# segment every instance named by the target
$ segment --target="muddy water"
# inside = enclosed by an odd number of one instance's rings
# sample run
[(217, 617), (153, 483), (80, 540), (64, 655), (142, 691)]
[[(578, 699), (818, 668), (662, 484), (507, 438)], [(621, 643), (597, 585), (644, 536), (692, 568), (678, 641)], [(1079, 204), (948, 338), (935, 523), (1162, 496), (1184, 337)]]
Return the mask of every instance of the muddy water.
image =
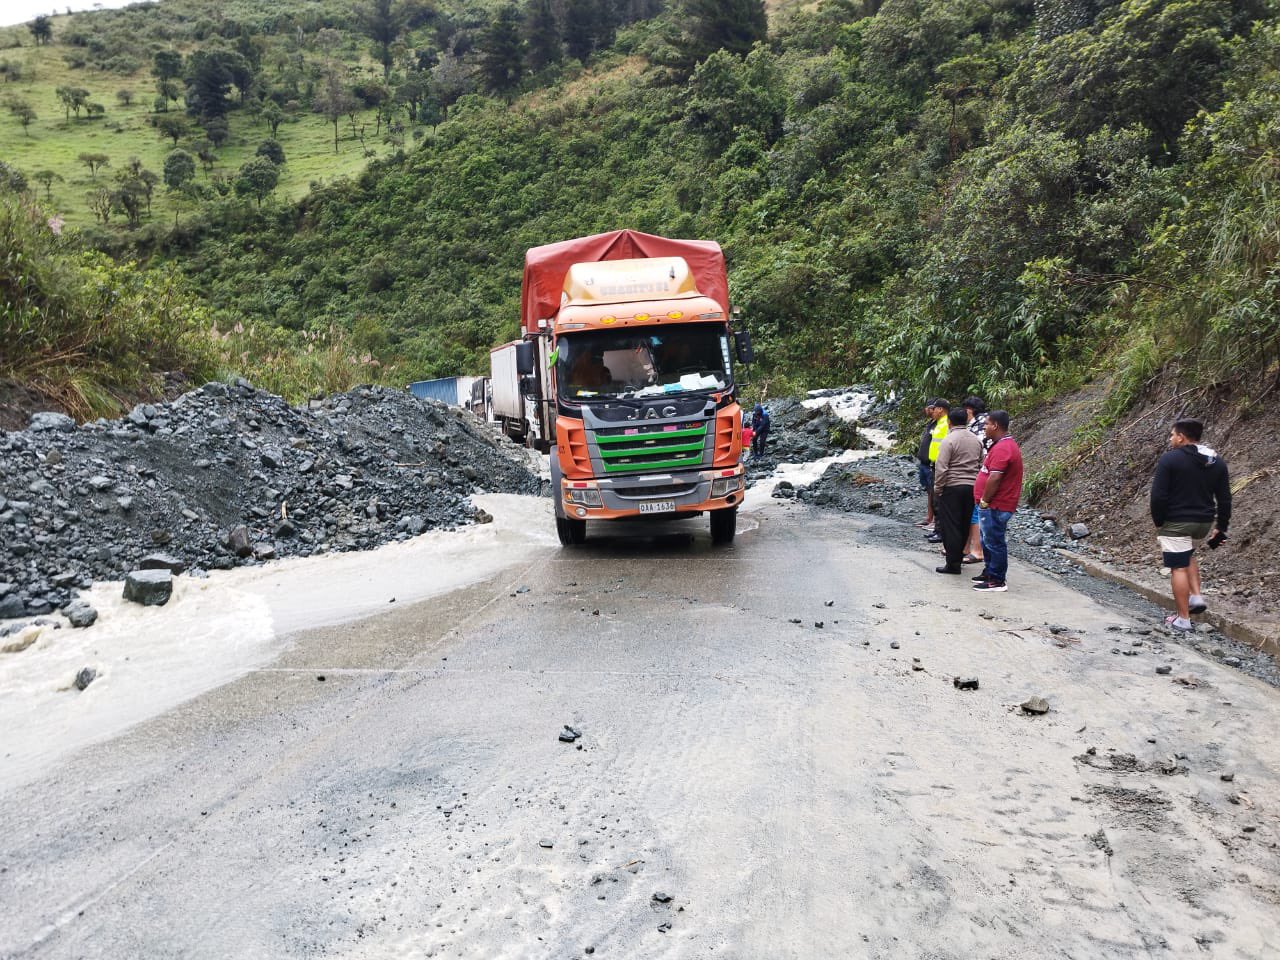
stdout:
[[(280, 658), (100, 745), (2, 797), (0, 852), (0, 956), (115, 957), (127, 955), (554, 958), (591, 956), (688, 958), (941, 957), (1274, 957), (1279, 939), (1280, 748), (1272, 734), (1280, 704), (1276, 691), (1183, 648), (1162, 646), (1125, 607), (1101, 603), (1035, 571), (1022, 571), (1017, 592), (985, 597), (933, 572), (934, 554), (884, 543), (868, 521), (777, 502), (760, 510), (731, 549), (713, 550), (702, 527), (610, 529), (579, 551), (546, 547), (489, 580), (369, 619), (300, 633)], [(1027, 717), (1017, 706), (1033, 694), (1050, 701), (1047, 716)], [(564, 723), (583, 733), (576, 745), (558, 741)], [(957, 691), (958, 675), (979, 677), (979, 690)]]
[[(122, 583), (100, 583), (83, 595), (99, 612), (99, 620), (86, 630), (31, 628), (36, 637), (24, 651), (0, 656), (0, 730), (5, 732), (0, 754), (0, 788), (29, 779), (87, 744), (97, 742), (272, 661), (285, 649), (288, 634), (384, 612), (391, 603), (413, 603), (473, 584), (555, 542), (547, 502), (536, 498), (496, 494), (475, 497), (473, 501), (496, 517), (493, 523), (430, 533), (372, 551), (288, 559), (266, 565), (212, 573), (205, 579), (177, 576), (173, 597), (165, 607), (144, 607), (122, 600)], [(71, 687), (78, 672), (88, 666), (98, 675), (83, 693)]]

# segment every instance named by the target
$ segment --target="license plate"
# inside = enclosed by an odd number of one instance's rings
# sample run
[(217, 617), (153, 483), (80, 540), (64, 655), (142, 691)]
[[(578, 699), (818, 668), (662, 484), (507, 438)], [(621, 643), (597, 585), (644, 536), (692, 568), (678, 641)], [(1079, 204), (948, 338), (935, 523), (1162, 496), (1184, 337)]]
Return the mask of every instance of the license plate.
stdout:
[(666, 500), (664, 501), (650, 501), (640, 503), (639, 508), (640, 513), (644, 514), (651, 513), (657, 513), (674, 512), (676, 508), (674, 501)]

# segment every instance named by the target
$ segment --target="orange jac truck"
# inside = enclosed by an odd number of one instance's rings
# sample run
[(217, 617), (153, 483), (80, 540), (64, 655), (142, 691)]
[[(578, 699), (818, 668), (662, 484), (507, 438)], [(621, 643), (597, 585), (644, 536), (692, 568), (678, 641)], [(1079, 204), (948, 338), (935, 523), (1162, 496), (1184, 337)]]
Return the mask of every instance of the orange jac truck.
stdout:
[(713, 543), (729, 543), (735, 535), (737, 510), (744, 492), (741, 438), (741, 409), (736, 399), (735, 361), (752, 361), (749, 335), (731, 330), (725, 257), (716, 242), (670, 239), (626, 229), (532, 248), (526, 254), (522, 293), (522, 339), (494, 349), (491, 355), (493, 410), (507, 434), (549, 455), (558, 539), (566, 546), (584, 543), (588, 520), (685, 518), (708, 513)]

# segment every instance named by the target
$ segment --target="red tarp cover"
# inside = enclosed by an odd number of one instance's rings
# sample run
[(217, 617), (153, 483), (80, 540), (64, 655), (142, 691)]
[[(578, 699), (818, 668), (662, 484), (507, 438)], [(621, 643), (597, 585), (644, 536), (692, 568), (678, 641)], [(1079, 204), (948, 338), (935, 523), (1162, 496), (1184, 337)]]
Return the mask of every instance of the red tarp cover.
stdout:
[(551, 318), (560, 308), (565, 274), (573, 264), (611, 260), (674, 256), (683, 257), (689, 266), (699, 293), (716, 301), (728, 313), (729, 300), (724, 256), (718, 243), (713, 241), (670, 239), (629, 230), (621, 230), (534, 247), (526, 252), (522, 292), (522, 329), (528, 333), (537, 333), (537, 320)]

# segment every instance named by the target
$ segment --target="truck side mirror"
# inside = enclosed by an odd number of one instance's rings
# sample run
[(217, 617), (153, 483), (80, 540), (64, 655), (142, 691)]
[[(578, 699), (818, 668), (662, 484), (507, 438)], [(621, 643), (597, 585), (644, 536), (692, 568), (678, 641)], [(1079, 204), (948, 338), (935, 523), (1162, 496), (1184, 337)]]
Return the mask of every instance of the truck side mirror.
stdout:
[(744, 329), (733, 334), (737, 359), (742, 363), (749, 364), (754, 362), (754, 352), (749, 332)]
[(535, 365), (535, 344), (530, 341), (522, 341), (515, 346), (517, 374), (528, 375), (534, 373)]

